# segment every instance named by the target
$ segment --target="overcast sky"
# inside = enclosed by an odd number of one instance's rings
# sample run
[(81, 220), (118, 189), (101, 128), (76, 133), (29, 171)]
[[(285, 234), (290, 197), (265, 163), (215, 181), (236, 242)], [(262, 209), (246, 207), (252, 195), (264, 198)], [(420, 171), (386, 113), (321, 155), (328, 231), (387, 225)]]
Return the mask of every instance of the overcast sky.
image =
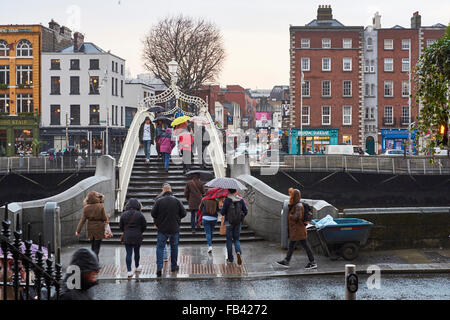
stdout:
[(222, 32), (225, 42), (227, 57), (224, 68), (217, 81), (220, 85), (239, 84), (246, 88), (269, 89), (278, 84), (289, 85), (289, 25), (305, 25), (316, 17), (318, 4), (332, 5), (333, 17), (345, 25), (362, 26), (370, 25), (373, 15), (376, 11), (380, 11), (382, 27), (391, 27), (397, 24), (410, 28), (410, 19), (414, 11), (419, 11), (422, 17), (422, 25), (431, 25), (439, 22), (446, 25), (450, 22), (450, 0), (400, 0), (379, 0), (373, 1), (359, 0), (225, 0), (83, 0), (79, 1), (71, 0), (15, 0), (1, 2), (0, 24), (42, 24), (46, 26), (52, 18), (61, 25), (66, 25), (84, 33), (86, 41), (93, 42), (103, 49), (108, 50), (126, 60), (127, 67), (133, 76), (139, 73), (145, 72), (141, 58), (142, 40), (153, 24), (163, 17), (182, 13), (189, 16), (206, 18), (217, 25)]

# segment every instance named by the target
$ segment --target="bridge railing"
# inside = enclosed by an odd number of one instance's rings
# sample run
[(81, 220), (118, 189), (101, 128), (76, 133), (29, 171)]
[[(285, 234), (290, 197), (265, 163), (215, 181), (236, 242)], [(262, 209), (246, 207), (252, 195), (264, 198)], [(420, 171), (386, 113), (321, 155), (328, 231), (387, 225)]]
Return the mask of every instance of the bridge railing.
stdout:
[(362, 156), (340, 155), (308, 155), (304, 156), (294, 155), (284, 157), (283, 167), (303, 171), (337, 171), (377, 173), (396, 174), (450, 174), (450, 158), (445, 156), (427, 157), (416, 156), (400, 157), (378, 156)]
[[(56, 157), (52, 160), (48, 157), (0, 157), (0, 174), (15, 172), (22, 173), (36, 173), (59, 172), (87, 171), (91, 171), (95, 170), (97, 159), (103, 155), (89, 155), (81, 158), (83, 159), (78, 162), (78, 156), (66, 156)], [(118, 159), (120, 155), (111, 155), (113, 158)]]

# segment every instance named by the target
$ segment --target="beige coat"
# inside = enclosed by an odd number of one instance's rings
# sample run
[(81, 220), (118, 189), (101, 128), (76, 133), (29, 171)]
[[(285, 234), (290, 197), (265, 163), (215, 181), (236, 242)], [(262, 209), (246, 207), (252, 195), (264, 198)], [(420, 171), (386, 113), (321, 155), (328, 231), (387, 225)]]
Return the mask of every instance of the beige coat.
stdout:
[(293, 210), (290, 210), (288, 218), (289, 234), (289, 240), (293, 241), (304, 240), (307, 238), (307, 232), (306, 227), (303, 221), (304, 209), (302, 203), (297, 203)]
[(98, 240), (105, 238), (105, 224), (109, 221), (105, 211), (103, 203), (104, 201), (104, 195), (96, 192), (91, 192), (85, 200), (85, 204), (82, 217), (78, 225), (77, 229), (77, 233), (80, 233), (83, 226), (87, 219), (87, 226), (86, 233), (88, 238)]

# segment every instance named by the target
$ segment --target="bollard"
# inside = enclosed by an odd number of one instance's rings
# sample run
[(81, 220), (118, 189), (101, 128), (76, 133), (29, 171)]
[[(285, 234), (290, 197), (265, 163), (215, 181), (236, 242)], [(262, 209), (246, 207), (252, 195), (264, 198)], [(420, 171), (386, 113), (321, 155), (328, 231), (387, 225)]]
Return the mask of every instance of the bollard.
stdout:
[(43, 214), (43, 227), (44, 243), (49, 243), (53, 246), (50, 248), (48, 248), (49, 253), (51, 252), (56, 253), (59, 247), (61, 249), (61, 231), (60, 212), (60, 208), (56, 202), (49, 202), (45, 204)]
[(345, 266), (345, 299), (348, 300), (356, 300), (356, 293), (358, 289), (358, 278), (356, 274), (356, 266), (352, 264), (348, 264), (346, 265)]
[(285, 200), (283, 206), (281, 213), (281, 245), (282, 249), (288, 249), (288, 241), (289, 243), (288, 236), (288, 222), (289, 204), (289, 200)]

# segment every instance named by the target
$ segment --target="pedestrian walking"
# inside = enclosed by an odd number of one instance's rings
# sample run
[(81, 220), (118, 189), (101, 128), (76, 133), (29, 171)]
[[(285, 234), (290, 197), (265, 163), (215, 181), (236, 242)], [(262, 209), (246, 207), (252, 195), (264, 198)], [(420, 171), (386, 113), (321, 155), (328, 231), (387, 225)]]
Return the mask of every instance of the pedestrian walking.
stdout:
[(185, 173), (190, 170), (191, 165), (192, 161), (192, 151), (193, 137), (191, 133), (187, 128), (185, 123), (184, 122), (181, 126), (178, 140), (179, 144), (179, 149), (181, 153), (181, 156), (183, 160), (183, 173)]
[[(168, 261), (168, 253), (170, 249), (170, 246), (169, 241), (166, 241), (166, 243), (164, 247), (163, 256), (163, 261), (166, 262)], [(162, 187), (162, 192), (156, 197), (154, 201), (155, 201), (162, 197), (165, 191), (164, 191), (166, 187), (170, 187), (170, 184), (166, 183), (164, 183)]]
[(157, 121), (156, 127), (155, 130), (155, 136), (156, 148), (158, 156), (158, 158), (162, 157), (162, 155), (160, 149), (160, 142), (159, 140), (161, 136), (165, 131), (163, 121), (159, 120), (161, 121)]
[(105, 238), (105, 227), (109, 222), (108, 216), (106, 214), (104, 206), (104, 202), (105, 196), (97, 192), (93, 191), (88, 194), (84, 201), (84, 205), (82, 217), (77, 227), (75, 235), (78, 236), (87, 219), (87, 229), (86, 227), (87, 238), (91, 240), (91, 247), (92, 251), (96, 253), (98, 258), (102, 239)]
[(161, 278), (163, 266), (163, 253), (167, 240), (169, 240), (171, 249), (171, 271), (176, 272), (180, 269), (177, 262), (178, 256), (178, 250), (179, 234), (181, 222), (181, 219), (186, 216), (186, 211), (181, 201), (174, 196), (170, 185), (166, 183), (163, 189), (163, 194), (155, 203), (152, 209), (151, 214), (154, 219), (155, 225), (158, 229), (157, 240), (156, 259), (157, 257), (157, 276)]
[[(76, 266), (79, 268), (81, 276), (80, 287), (76, 288), (77, 279), (72, 279), (73, 275), (72, 272), (66, 274), (62, 285), (60, 297), (61, 300), (93, 300), (93, 295), (90, 288), (98, 284), (97, 278), (100, 270), (101, 269), (96, 255), (92, 250), (85, 248), (79, 248), (72, 256), (70, 264), (71, 267)], [(68, 283), (73, 284), (72, 288), (69, 289)]]
[(197, 223), (197, 219), (196, 214), (201, 202), (202, 197), (205, 192), (204, 188), (204, 184), (200, 180), (200, 174), (193, 174), (191, 179), (186, 185), (184, 190), (184, 194), (188, 202), (188, 208), (191, 213), (191, 227), (192, 233), (196, 232)]
[(234, 260), (232, 249), (232, 244), (234, 244), (237, 260), (238, 265), (242, 265), (242, 256), (240, 244), (240, 236), (242, 224), (244, 219), (248, 212), (247, 207), (243, 198), (238, 195), (236, 189), (228, 189), (229, 194), (225, 199), (221, 211), (221, 215), (225, 216), (226, 234), (227, 262), (232, 263)]
[(154, 143), (153, 140), (155, 129), (149, 117), (146, 117), (144, 122), (141, 126), (139, 131), (139, 135), (140, 143), (143, 146), (146, 159), (146, 163), (150, 163), (151, 145), (155, 144)]
[(290, 198), (289, 202), (288, 225), (288, 230), (289, 240), (288, 251), (286, 257), (281, 261), (277, 261), (277, 265), (278, 264), (284, 267), (288, 267), (294, 250), (297, 243), (300, 243), (306, 252), (309, 259), (309, 263), (305, 267), (305, 269), (316, 269), (317, 265), (314, 260), (314, 257), (311, 249), (307, 241), (307, 233), (306, 226), (309, 222), (304, 222), (303, 218), (304, 216), (304, 207), (300, 201), (301, 199), (301, 192), (297, 189), (290, 188), (289, 190)]
[(200, 208), (202, 215), (202, 222), (206, 234), (206, 238), (208, 246), (208, 253), (212, 253), (213, 248), (212, 247), (212, 242), (214, 230), (218, 219), (218, 214), (220, 210), (219, 207), (219, 201), (216, 199), (204, 199), (201, 203)]
[(164, 133), (162, 133), (159, 139), (160, 149), (162, 155), (164, 166), (165, 171), (168, 172), (168, 169), (170, 161), (171, 153), (174, 147), (175, 147), (175, 141), (172, 140), (171, 128), (167, 128)]
[(143, 234), (147, 227), (147, 222), (141, 211), (142, 207), (141, 203), (136, 198), (131, 198), (127, 203), (125, 212), (121, 216), (119, 224), (120, 229), (123, 233), (123, 237), (122, 241), (125, 246), (126, 252), (126, 257), (127, 275), (129, 279), (133, 276), (132, 267), (132, 256), (134, 251), (135, 272), (138, 276), (142, 270), (140, 263), (140, 250), (143, 240)]

